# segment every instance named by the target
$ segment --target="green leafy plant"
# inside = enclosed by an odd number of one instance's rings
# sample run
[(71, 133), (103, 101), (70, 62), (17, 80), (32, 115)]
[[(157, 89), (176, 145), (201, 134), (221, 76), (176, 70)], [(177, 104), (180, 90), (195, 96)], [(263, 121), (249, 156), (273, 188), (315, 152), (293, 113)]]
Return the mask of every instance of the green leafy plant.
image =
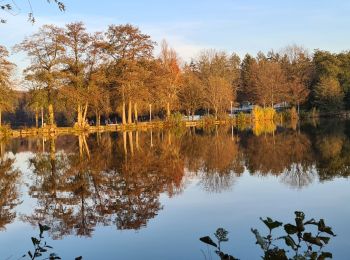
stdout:
[[(275, 221), (268, 217), (264, 219), (261, 218), (262, 222), (266, 225), (270, 232), (266, 236), (262, 236), (257, 229), (250, 229), (255, 236), (256, 240), (256, 244), (258, 244), (264, 252), (263, 259), (279, 259), (283, 260), (294, 259), (302, 260), (307, 259), (314, 260), (322, 260), (328, 258), (332, 258), (332, 253), (323, 251), (324, 246), (329, 243), (331, 236), (335, 236), (331, 227), (327, 226), (322, 218), (318, 221), (312, 219), (305, 221), (305, 214), (300, 211), (295, 211), (295, 224), (290, 224), (290, 223), (283, 225), (283, 222)], [(272, 235), (272, 231), (283, 226), (285, 234), (276, 238)], [(281, 248), (276, 244), (279, 241), (283, 241), (288, 248), (288, 250)], [(312, 232), (312, 225), (316, 229)], [(310, 228), (310, 231), (305, 229)]]
[[(46, 257), (43, 259), (53, 260), (62, 259), (55, 253), (48, 253), (50, 252), (48, 251), (53, 249), (53, 247), (49, 245), (44, 241), (43, 242), (44, 237), (43, 235), (46, 231), (50, 230), (50, 227), (43, 225), (39, 223), (39, 237), (31, 237), (31, 240), (33, 244), (34, 248), (33, 250), (29, 250), (27, 253), (22, 256), (22, 258), (32, 259), (32, 260), (41, 258), (42, 257)], [(82, 256), (80, 256), (75, 258), (75, 260), (82, 260)]]
[(221, 244), (222, 242), (226, 242), (229, 240), (228, 235), (228, 231), (223, 228), (218, 228), (214, 234), (217, 240), (217, 243), (216, 243), (212, 240), (210, 236), (201, 237), (200, 240), (201, 241), (206, 244), (212, 246), (216, 248), (215, 253), (219, 256), (221, 260), (233, 260), (238, 259), (234, 257), (225, 253), (221, 250)]
[[(49, 250), (53, 248), (45, 242), (41, 240), (43, 240), (44, 236), (43, 238), (43, 234), (46, 230), (47, 232), (51, 228), (45, 225), (41, 225), (39, 222), (39, 229), (40, 233), (38, 238), (36, 237), (31, 237), (31, 240), (33, 244), (34, 248), (32, 251), (30, 249), (27, 253), (22, 256), (23, 258), (36, 259), (48, 253), (48, 249)], [(59, 256), (54, 253), (50, 253), (48, 258), (46, 259), (52, 260), (57, 259), (61, 259)]]

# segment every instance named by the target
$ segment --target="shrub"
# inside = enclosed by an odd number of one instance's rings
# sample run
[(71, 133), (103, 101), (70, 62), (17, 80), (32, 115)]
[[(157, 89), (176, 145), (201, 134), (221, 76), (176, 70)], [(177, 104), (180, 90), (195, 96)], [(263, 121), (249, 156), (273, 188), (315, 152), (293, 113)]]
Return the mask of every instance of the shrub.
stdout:
[(165, 123), (165, 125), (170, 126), (180, 126), (184, 125), (183, 119), (182, 121), (183, 116), (180, 112), (176, 112), (176, 113), (170, 115), (170, 116)]
[(275, 109), (271, 107), (263, 108), (262, 108), (259, 106), (254, 106), (253, 110), (252, 111), (252, 116), (254, 120), (254, 121), (258, 121), (267, 120), (273, 121), (275, 117), (276, 113)]

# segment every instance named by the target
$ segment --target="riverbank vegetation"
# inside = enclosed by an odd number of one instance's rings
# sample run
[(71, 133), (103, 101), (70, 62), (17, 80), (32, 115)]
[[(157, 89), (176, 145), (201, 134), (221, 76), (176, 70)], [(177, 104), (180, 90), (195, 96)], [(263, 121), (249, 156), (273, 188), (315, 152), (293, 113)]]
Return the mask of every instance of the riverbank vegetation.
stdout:
[[(344, 52), (335, 54), (317, 49), (312, 53), (302, 47), (294, 45), (284, 48), (277, 52), (272, 50), (265, 54), (260, 52), (254, 57), (248, 53), (241, 59), (237, 54), (214, 50), (204, 50), (189, 62), (183, 62), (176, 52), (165, 40), (159, 44), (159, 54), (155, 55), (156, 42), (133, 25), (111, 25), (103, 32), (90, 33), (82, 22), (75, 22), (62, 27), (51, 25), (44, 25), (35, 33), (27, 37), (13, 48), (14, 52), (21, 52), (27, 55), (30, 62), (23, 72), (24, 80), (19, 83), (12, 81), (16, 66), (9, 61), (9, 51), (4, 47), (0, 47), (0, 115), (4, 114), (5, 122), (10, 122), (12, 127), (33, 126), (37, 127), (47, 125), (50, 129), (56, 126), (73, 126), (79, 129), (94, 125), (117, 123), (129, 124), (156, 119), (160, 119), (172, 122), (182, 120), (182, 116), (212, 115), (215, 120), (229, 120), (228, 115), (240, 104), (247, 101), (262, 108), (257, 108), (251, 117), (258, 118), (262, 111), (266, 111), (262, 118), (275, 118), (274, 107), (287, 104), (298, 115), (300, 110), (333, 113), (349, 108), (350, 86), (350, 76), (347, 72), (350, 67), (350, 52)], [(241, 121), (243, 116), (238, 116)], [(293, 119), (299, 118), (294, 115)]]

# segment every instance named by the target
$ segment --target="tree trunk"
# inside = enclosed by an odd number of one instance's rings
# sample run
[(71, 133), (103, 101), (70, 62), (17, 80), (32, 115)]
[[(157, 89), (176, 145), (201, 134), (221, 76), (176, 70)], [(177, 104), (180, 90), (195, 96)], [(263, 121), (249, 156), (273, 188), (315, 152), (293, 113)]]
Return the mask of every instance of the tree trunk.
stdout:
[(192, 121), (194, 121), (195, 110), (192, 110)]
[(83, 112), (82, 119), (82, 125), (85, 125), (85, 123), (87, 116), (88, 107), (88, 103), (86, 101), (84, 108), (83, 110), (82, 108), (82, 114)]
[(50, 103), (48, 106), (49, 118), (49, 123), (51, 126), (54, 125), (55, 121), (54, 118), (54, 113), (53, 104)]
[(90, 153), (88, 145), (86, 139), (85, 134), (83, 137), (83, 141), (85, 149), (85, 151), (87, 155), (87, 156), (90, 160)]
[(131, 124), (132, 122), (132, 104), (130, 100), (128, 103), (128, 124)]
[(216, 121), (218, 117), (218, 110), (219, 109), (215, 108), (215, 117)]
[(152, 120), (152, 106), (153, 105), (149, 104), (149, 120), (150, 124)]
[(2, 110), (0, 108), (0, 128), (2, 125)]
[(136, 124), (138, 121), (138, 115), (137, 104), (135, 101), (134, 106), (134, 120)]
[(77, 123), (80, 128), (82, 125), (82, 119), (81, 106), (79, 103), (77, 106)]
[(55, 157), (56, 149), (55, 140), (54, 138), (50, 138), (50, 155), (51, 171), (52, 175), (55, 175), (56, 171), (56, 155)]
[(80, 135), (78, 136), (79, 150), (79, 155), (81, 159), (83, 156), (83, 146), (82, 135)]
[(5, 152), (4, 143), (5, 142), (0, 141), (0, 157), (3, 158)]
[(136, 143), (136, 149), (139, 150), (139, 133), (140, 132), (136, 131), (136, 135), (135, 139)]
[(100, 114), (97, 110), (96, 112), (96, 126), (99, 127), (100, 127)]
[(39, 123), (38, 122), (39, 120), (38, 109), (36, 106), (35, 111), (35, 127), (38, 128)]
[(41, 108), (41, 125), (42, 129), (44, 125), (44, 111), (42, 106)]
[(123, 100), (122, 109), (122, 124), (125, 125), (126, 123), (126, 110), (125, 112), (126, 108), (126, 105), (124, 101)]
[(125, 156), (127, 155), (127, 140), (126, 133), (127, 132), (123, 131), (123, 144)]
[(298, 101), (297, 106), (297, 110), (299, 116), (300, 110), (300, 105)]
[(129, 141), (130, 151), (132, 156), (134, 155), (133, 140), (133, 132), (131, 131), (128, 132)]
[(171, 103), (167, 102), (167, 117), (169, 120), (170, 117), (170, 113), (171, 115), (170, 110), (170, 104)]

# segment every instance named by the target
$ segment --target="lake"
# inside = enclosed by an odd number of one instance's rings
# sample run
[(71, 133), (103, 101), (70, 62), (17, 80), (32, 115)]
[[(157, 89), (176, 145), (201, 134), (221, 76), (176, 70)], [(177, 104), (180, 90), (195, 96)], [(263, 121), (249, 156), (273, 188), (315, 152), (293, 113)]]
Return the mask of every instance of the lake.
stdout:
[(221, 126), (207, 129), (187, 129), (155, 130), (144, 132), (105, 133), (82, 136), (60, 136), (56, 138), (29, 138), (1, 140), (0, 188), (0, 259), (19, 259), (30, 250), (34, 251), (31, 238), (39, 235), (38, 222), (51, 228), (43, 234), (45, 242), (54, 248), (49, 250), (64, 259), (73, 259), (78, 256), (88, 259), (218, 259), (213, 250), (198, 239), (209, 234), (214, 239), (213, 233), (221, 226), (228, 231), (229, 241), (222, 244), (222, 249), (240, 259), (260, 259), (263, 253), (250, 229), (255, 227), (264, 235), (269, 231), (259, 218), (270, 217), (286, 223), (293, 223), (295, 210), (303, 211), (307, 218), (324, 219), (337, 235), (331, 239), (325, 250), (333, 253), (333, 259), (349, 259), (350, 251), (350, 206), (350, 121), (325, 120), (320, 122), (305, 123), (293, 128), (276, 127), (272, 132), (256, 132)]

